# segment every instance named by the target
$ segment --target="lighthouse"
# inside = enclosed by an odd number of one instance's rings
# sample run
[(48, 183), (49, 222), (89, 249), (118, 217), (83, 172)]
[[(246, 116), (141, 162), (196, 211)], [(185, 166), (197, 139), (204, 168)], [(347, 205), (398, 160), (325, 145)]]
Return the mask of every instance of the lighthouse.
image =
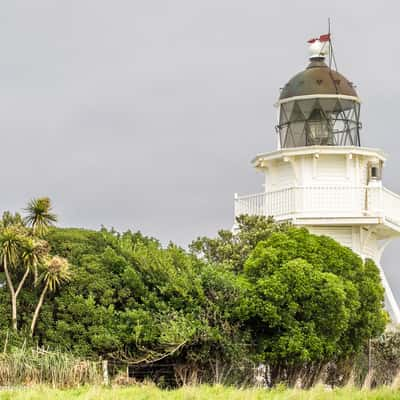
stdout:
[(235, 217), (243, 214), (271, 216), (278, 222), (287, 221), (296, 226), (306, 227), (311, 233), (330, 236), (341, 244), (350, 248), (364, 259), (369, 258), (374, 260), (380, 270), (383, 285), (385, 289), (386, 303), (394, 323), (400, 323), (400, 310), (381, 265), (382, 254), (387, 244), (400, 235), (400, 197), (383, 186), (382, 179), (386, 156), (381, 149), (362, 147), (362, 142), (360, 113), (361, 101), (352, 82), (332, 67), (330, 35), (321, 35), (319, 39), (310, 40), (310, 56), (308, 66), (289, 80), (282, 89), (276, 105), (278, 109), (277, 140), (277, 149), (271, 152), (258, 154), (251, 163), (264, 177), (263, 191), (257, 194), (235, 195)]

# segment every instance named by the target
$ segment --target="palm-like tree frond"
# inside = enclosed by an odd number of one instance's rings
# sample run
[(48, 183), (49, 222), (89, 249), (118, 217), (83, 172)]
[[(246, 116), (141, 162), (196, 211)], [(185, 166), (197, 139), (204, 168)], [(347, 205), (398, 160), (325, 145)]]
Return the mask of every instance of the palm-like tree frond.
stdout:
[(24, 237), (22, 233), (18, 227), (14, 226), (10, 226), (0, 231), (0, 255), (2, 264), (6, 263), (11, 266), (15, 266), (17, 264), (20, 253), (21, 245), (24, 241)]
[(34, 334), (36, 323), (47, 292), (48, 290), (53, 291), (64, 282), (68, 282), (71, 278), (71, 274), (68, 261), (64, 257), (54, 256), (51, 258), (47, 258), (44, 266), (45, 270), (41, 277), (45, 283), (33, 316), (31, 326), (31, 336), (35, 335)]
[(49, 247), (48, 243), (46, 241), (42, 240), (35, 239), (30, 237), (25, 240), (23, 244), (22, 250), (21, 257), (22, 262), (25, 268), (32, 270), (36, 270), (39, 264), (41, 264), (46, 254), (48, 253)]
[(25, 223), (32, 227), (33, 231), (39, 235), (44, 234), (50, 226), (54, 225), (55, 222), (57, 222), (57, 218), (56, 214), (52, 213), (52, 208), (50, 199), (47, 196), (42, 198), (37, 198), (30, 201), (25, 209), (27, 215), (25, 218)]
[(57, 287), (61, 285), (64, 282), (68, 282), (71, 278), (71, 273), (68, 262), (65, 258), (58, 256), (54, 256), (48, 260), (45, 264), (45, 270), (43, 274), (42, 279), (44, 280), (50, 291), (55, 291)]

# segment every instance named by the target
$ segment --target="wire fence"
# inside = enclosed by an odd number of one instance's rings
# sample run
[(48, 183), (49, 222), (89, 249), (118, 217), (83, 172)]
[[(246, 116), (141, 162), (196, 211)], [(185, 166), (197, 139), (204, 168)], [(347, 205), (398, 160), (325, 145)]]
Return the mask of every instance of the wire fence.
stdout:
[(318, 382), (333, 386), (342, 386), (349, 382), (362, 387), (372, 387), (382, 385), (400, 385), (400, 332), (386, 332), (382, 337), (370, 341), (364, 350), (351, 359), (311, 363), (294, 366), (289, 363), (273, 364), (258, 364), (248, 360), (238, 361), (234, 364), (220, 360), (214, 355), (206, 362), (200, 363), (177, 357), (167, 357), (155, 362), (128, 360), (114, 358), (91, 360), (78, 357), (72, 353), (51, 351), (39, 347), (34, 348), (23, 345), (19, 347), (3, 345), (3, 352), (0, 352), (0, 387), (22, 385), (43, 384), (55, 387), (69, 387), (90, 384), (113, 384), (122, 385), (151, 382), (161, 387), (167, 388), (193, 384), (226, 384), (240, 386), (270, 387), (278, 383), (283, 383), (287, 386), (309, 387)]

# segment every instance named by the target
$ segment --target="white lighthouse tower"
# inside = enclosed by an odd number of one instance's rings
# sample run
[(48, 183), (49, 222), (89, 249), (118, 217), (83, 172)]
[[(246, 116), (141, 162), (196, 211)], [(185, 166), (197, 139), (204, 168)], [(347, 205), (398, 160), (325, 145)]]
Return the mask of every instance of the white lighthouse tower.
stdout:
[(394, 323), (400, 323), (400, 311), (381, 266), (381, 256), (387, 244), (400, 234), (400, 196), (383, 187), (381, 179), (386, 155), (380, 149), (361, 147), (360, 136), (360, 100), (351, 81), (326, 65), (323, 49), (326, 44), (314, 39), (310, 47), (311, 57), (307, 68), (293, 77), (282, 89), (278, 102), (278, 147), (276, 151), (257, 155), (252, 162), (255, 168), (265, 175), (264, 189), (262, 193), (239, 196), (235, 194), (235, 217), (242, 214), (272, 216), (278, 221), (289, 221), (297, 226), (306, 226), (312, 233), (327, 235), (350, 248), (364, 258), (372, 258), (380, 268), (382, 281), (386, 291), (386, 299)]

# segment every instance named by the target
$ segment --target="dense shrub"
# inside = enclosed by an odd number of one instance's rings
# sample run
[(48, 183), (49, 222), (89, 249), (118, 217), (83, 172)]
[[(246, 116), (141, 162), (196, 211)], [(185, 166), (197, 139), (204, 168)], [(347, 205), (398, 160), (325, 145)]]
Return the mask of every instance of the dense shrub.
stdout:
[[(47, 235), (53, 253), (67, 258), (71, 264), (72, 280), (47, 298), (42, 308), (34, 339), (42, 346), (70, 351), (83, 357), (97, 359), (101, 356), (110, 359), (137, 362), (167, 362), (175, 368), (175, 373), (208, 381), (223, 376), (247, 374), (252, 363), (264, 362), (272, 367), (272, 375), (278, 380), (288, 379), (291, 373), (307, 366), (316, 371), (328, 361), (351, 357), (372, 337), (379, 335), (384, 329), (386, 318), (383, 308), (383, 292), (377, 268), (371, 260), (364, 262), (350, 250), (326, 237), (315, 236), (302, 229), (276, 224), (271, 220), (257, 217), (240, 217), (237, 222), (237, 232), (221, 231), (216, 239), (198, 238), (191, 246), (191, 253), (171, 244), (164, 248), (154, 239), (129, 231), (122, 234), (104, 229), (97, 232), (81, 229), (52, 228)], [(23, 331), (30, 319), (39, 293), (29, 281), (27, 288), (20, 296), (20, 325)], [(0, 291), (0, 310), (6, 310), (10, 301), (5, 291)], [(1, 313), (0, 324), (3, 330), (9, 325), (8, 312)]]

